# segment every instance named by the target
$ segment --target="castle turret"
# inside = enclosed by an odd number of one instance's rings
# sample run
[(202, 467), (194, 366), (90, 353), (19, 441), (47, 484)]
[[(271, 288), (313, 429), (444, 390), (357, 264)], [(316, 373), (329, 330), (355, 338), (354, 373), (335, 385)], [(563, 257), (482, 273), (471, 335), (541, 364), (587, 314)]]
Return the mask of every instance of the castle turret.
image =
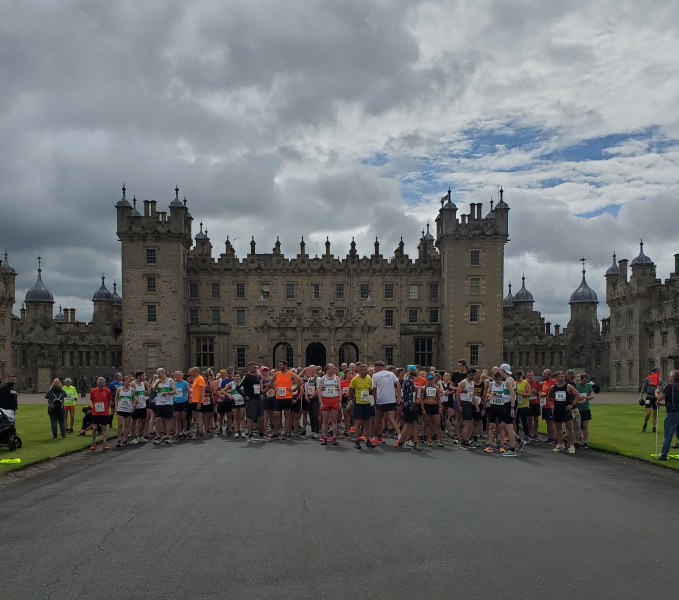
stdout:
[(92, 300), (94, 305), (93, 316), (92, 320), (98, 332), (103, 333), (107, 327), (111, 327), (113, 322), (113, 297), (111, 292), (105, 287), (105, 277), (102, 273), (100, 288), (94, 294)]
[(47, 289), (43, 283), (41, 275), (42, 271), (41, 266), (41, 258), (39, 255), (38, 260), (38, 277), (36, 282), (32, 288), (27, 291), (25, 298), (26, 312), (26, 316), (29, 322), (35, 323), (40, 319), (46, 318), (53, 321), (53, 309), (54, 301), (52, 293)]

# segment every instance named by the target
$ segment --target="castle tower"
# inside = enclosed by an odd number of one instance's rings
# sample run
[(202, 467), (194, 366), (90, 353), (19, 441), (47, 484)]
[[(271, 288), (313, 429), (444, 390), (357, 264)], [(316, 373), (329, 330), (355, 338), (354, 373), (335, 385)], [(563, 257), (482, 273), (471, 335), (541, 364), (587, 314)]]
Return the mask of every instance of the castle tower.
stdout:
[(25, 297), (26, 313), (27, 320), (31, 328), (39, 322), (44, 320), (53, 321), (53, 309), (54, 301), (52, 293), (47, 289), (43, 283), (41, 276), (42, 271), (41, 266), (41, 257), (38, 257), (38, 277), (36, 282), (32, 288), (28, 290)]
[(187, 291), (186, 271), (188, 256), (192, 246), (191, 229), (191, 218), (185, 202), (179, 201), (177, 186), (174, 200), (169, 204), (170, 214), (156, 211), (156, 200), (145, 200), (143, 216), (125, 200), (125, 189), (122, 198), (116, 205), (117, 217), (117, 234), (121, 244), (123, 286), (126, 295), (122, 298), (123, 350), (123, 367), (125, 372), (132, 372), (137, 369), (153, 370), (160, 366), (170, 369), (190, 367), (187, 343)]
[(15, 301), (15, 288), (16, 272), (10, 265), (8, 261), (8, 255), (5, 250), (4, 259), (0, 265), (0, 379), (4, 382), (11, 373), (12, 369), (11, 330), (11, 321), (13, 305)]
[(94, 294), (92, 300), (94, 305), (92, 321), (94, 326), (94, 329), (97, 333), (104, 334), (108, 328), (112, 327), (113, 317), (113, 297), (110, 291), (106, 287), (103, 273), (101, 279), (102, 282), (100, 287)]
[(582, 323), (583, 334), (593, 334), (598, 335), (599, 331), (599, 324), (597, 314), (598, 299), (596, 294), (592, 288), (587, 284), (585, 276), (586, 271), (585, 266), (585, 258), (582, 258), (583, 265), (582, 272), (582, 280), (579, 287), (572, 293), (569, 302), (571, 309), (571, 317), (568, 326), (569, 330), (578, 322)]
[(471, 203), (469, 215), (457, 216), (457, 208), (451, 200), (451, 191), (441, 199), (442, 206), (436, 219), (437, 229), (436, 245), (441, 255), (442, 271), (440, 302), (442, 330), (442, 364), (451, 369), (459, 359), (466, 359), (471, 366), (500, 364), (502, 358), (503, 314), (503, 286), (504, 246), (508, 240), (508, 218), (509, 206), (504, 202), (502, 189), (500, 193), (500, 201), (486, 217), (482, 217), (482, 203)]

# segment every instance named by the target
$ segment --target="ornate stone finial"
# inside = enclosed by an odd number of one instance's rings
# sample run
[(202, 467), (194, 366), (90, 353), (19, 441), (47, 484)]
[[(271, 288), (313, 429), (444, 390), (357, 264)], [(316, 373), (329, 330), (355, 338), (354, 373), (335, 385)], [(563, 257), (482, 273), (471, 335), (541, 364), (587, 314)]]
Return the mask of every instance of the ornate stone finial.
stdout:
[(491, 212), (492, 212), (494, 204), (494, 202), (492, 198), (491, 197), (490, 204)]
[(175, 198), (178, 202), (179, 201), (178, 194), (179, 191), (178, 184), (176, 184), (175, 191), (176, 193)]
[(37, 259), (39, 264), (38, 267), (38, 272), (40, 275), (41, 271), (41, 256), (37, 256), (39, 257)]
[(587, 258), (583, 257), (579, 260), (582, 262), (582, 272), (584, 276), (585, 272), (585, 265), (586, 259)]
[(253, 234), (250, 244), (251, 246), (251, 253), (253, 256), (256, 252), (256, 244), (255, 239)]
[(330, 255), (331, 243), (330, 245), (329, 239), (329, 235), (328, 237), (327, 235), (325, 244), (326, 250), (326, 255)]
[(510, 295), (511, 293), (512, 286), (511, 282), (511, 280), (508, 285), (509, 291)]
[(503, 189), (501, 185), (499, 193), (500, 195), (500, 202), (503, 202)]
[(187, 204), (187, 200), (185, 195), (183, 201), (184, 206), (188, 205)]
[(123, 183), (122, 190), (123, 193), (122, 200), (126, 200), (126, 185), (127, 184)]

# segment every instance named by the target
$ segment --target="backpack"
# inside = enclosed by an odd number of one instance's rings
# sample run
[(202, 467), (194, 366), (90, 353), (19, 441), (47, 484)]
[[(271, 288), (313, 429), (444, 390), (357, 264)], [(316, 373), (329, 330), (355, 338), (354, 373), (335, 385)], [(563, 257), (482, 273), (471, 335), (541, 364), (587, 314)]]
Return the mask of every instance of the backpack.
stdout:
[(52, 407), (54, 409), (59, 409), (63, 408), (64, 404), (63, 405), (63, 400), (60, 396), (58, 397), (53, 394)]

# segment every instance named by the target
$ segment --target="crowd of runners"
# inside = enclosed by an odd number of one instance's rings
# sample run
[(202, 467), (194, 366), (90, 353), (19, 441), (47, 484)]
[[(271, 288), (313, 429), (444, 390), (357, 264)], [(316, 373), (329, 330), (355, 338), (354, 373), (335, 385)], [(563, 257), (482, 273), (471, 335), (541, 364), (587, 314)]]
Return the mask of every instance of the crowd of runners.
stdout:
[[(444, 436), (465, 450), (499, 451), (502, 456), (515, 457), (528, 443), (547, 443), (557, 452), (575, 453), (576, 446), (587, 447), (591, 414), (589, 403), (595, 396), (587, 374), (576, 375), (574, 371), (543, 372), (539, 381), (532, 372), (512, 371), (508, 363), (488, 370), (469, 367), (463, 359), (452, 374), (433, 367), (422, 369), (413, 364), (401, 369), (377, 361), (373, 366), (363, 363), (292, 368), (282, 360), (275, 371), (253, 362), (242, 372), (229, 368), (215, 372), (194, 367), (186, 374), (159, 368), (149, 381), (144, 370), (128, 375), (118, 374), (109, 386), (102, 377), (90, 394), (91, 416), (87, 414), (89, 426), (80, 430), (82, 436), (90, 428), (94, 450), (98, 431), (102, 432), (104, 450), (108, 449), (107, 430), (117, 416), (117, 447), (149, 442), (160, 444), (225, 435), (255, 443), (309, 436), (324, 445), (337, 445), (341, 439), (352, 441), (356, 449), (373, 448), (389, 439), (396, 448), (420, 451), (423, 445), (441, 447)], [(537, 434), (540, 420), (545, 421), (547, 436)]]

